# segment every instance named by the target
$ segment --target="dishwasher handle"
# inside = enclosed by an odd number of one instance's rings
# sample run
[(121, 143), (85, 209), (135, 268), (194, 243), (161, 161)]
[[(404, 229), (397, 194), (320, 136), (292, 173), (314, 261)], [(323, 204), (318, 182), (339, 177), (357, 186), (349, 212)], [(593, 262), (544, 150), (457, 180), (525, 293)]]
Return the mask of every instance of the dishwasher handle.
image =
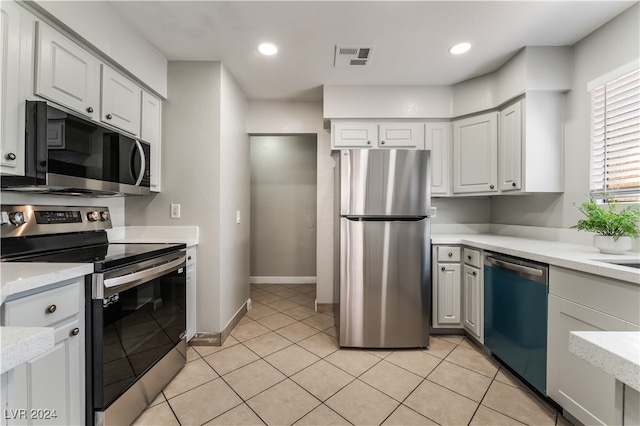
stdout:
[(510, 262), (502, 259), (499, 259), (490, 255), (485, 255), (485, 263), (500, 268), (505, 269), (516, 272), (523, 276), (535, 277), (534, 280), (545, 284), (547, 283), (546, 268), (540, 268), (532, 267)]

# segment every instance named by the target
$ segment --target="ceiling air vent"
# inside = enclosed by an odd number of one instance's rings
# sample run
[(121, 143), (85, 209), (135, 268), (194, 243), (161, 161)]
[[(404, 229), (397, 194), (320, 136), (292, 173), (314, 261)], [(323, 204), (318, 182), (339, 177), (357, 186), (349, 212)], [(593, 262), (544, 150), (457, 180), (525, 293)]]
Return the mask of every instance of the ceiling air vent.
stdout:
[(343, 45), (337, 45), (335, 51), (335, 56), (334, 67), (358, 67), (367, 66), (370, 62), (374, 47), (375, 46), (365, 46)]

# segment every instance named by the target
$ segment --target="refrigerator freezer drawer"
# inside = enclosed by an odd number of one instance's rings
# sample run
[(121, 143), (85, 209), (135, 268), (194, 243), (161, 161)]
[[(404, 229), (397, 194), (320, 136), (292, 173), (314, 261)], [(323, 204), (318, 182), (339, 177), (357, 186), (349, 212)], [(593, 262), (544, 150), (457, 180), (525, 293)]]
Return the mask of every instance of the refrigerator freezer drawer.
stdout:
[(341, 255), (339, 339), (341, 346), (379, 348), (425, 347), (429, 344), (430, 278), (429, 220), (413, 221), (359, 221), (341, 218)]

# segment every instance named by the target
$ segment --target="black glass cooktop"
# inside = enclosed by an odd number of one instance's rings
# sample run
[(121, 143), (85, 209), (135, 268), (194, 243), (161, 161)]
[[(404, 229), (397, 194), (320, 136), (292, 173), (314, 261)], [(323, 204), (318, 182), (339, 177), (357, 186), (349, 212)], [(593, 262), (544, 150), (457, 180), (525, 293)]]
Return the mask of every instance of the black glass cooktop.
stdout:
[(161, 244), (155, 243), (109, 243), (105, 232), (83, 233), (61, 235), (51, 235), (39, 237), (17, 238), (2, 238), (2, 261), (61, 263), (94, 263), (96, 272), (136, 263), (181, 250), (186, 248), (186, 244), (178, 243)]
[(14, 261), (29, 262), (62, 263), (95, 263), (95, 272), (100, 272), (106, 270), (146, 260), (186, 248), (185, 244), (130, 243), (110, 243), (110, 244), (67, 250), (51, 253), (41, 254), (24, 258), (11, 259)]

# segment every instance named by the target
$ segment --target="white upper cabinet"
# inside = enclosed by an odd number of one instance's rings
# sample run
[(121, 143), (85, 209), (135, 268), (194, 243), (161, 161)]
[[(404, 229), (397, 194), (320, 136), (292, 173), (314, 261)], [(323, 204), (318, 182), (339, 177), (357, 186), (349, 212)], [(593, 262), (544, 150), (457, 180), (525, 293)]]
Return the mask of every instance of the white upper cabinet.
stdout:
[(454, 194), (469, 193), (497, 193), (497, 182), (498, 178), (497, 167), (498, 133), (498, 112), (491, 112), (453, 122), (453, 190)]
[(0, 173), (5, 174), (19, 175), (24, 174), (24, 134), (19, 138), (19, 121), (25, 119), (19, 115), (21, 98), (19, 89), (21, 45), (21, 12), (20, 7), (11, 2), (2, 1), (0, 5), (0, 17), (1, 21), (0, 44), (2, 51), (0, 57), (0, 97), (1, 101), (0, 120)]
[(35, 94), (67, 107), (91, 118), (98, 118), (99, 96), (99, 66), (100, 62), (96, 57), (68, 38), (42, 22), (37, 22)]
[(101, 113), (100, 120), (103, 122), (123, 130), (136, 136), (140, 135), (140, 114), (141, 90), (139, 86), (118, 72), (102, 63), (101, 84), (102, 82), (101, 103)]
[(424, 127), (423, 123), (411, 122), (403, 122), (401, 123), (382, 123), (378, 125), (379, 137), (379, 147), (398, 148), (407, 148), (424, 149)]
[(161, 125), (162, 101), (144, 90), (142, 91), (141, 124), (140, 138), (151, 145), (151, 157), (150, 186), (150, 190), (156, 192), (160, 192), (160, 178), (161, 156)]
[(451, 122), (431, 122), (425, 124), (425, 149), (431, 151), (431, 192), (433, 196), (442, 195), (450, 195), (451, 191)]
[(523, 130), (522, 111), (524, 107), (524, 101), (520, 101), (504, 109), (500, 113), (499, 163), (499, 190), (505, 192), (505, 191), (520, 190), (522, 182), (522, 158), (521, 149), (523, 142)]
[(353, 148), (378, 147), (378, 131), (377, 124), (364, 122), (338, 122), (336, 123), (332, 123), (332, 134), (333, 146), (338, 149), (347, 148)]
[(357, 122), (348, 122), (338, 121), (332, 123), (332, 148), (338, 149), (359, 148), (393, 148), (424, 149), (424, 124), (417, 122), (371, 122), (367, 121)]

